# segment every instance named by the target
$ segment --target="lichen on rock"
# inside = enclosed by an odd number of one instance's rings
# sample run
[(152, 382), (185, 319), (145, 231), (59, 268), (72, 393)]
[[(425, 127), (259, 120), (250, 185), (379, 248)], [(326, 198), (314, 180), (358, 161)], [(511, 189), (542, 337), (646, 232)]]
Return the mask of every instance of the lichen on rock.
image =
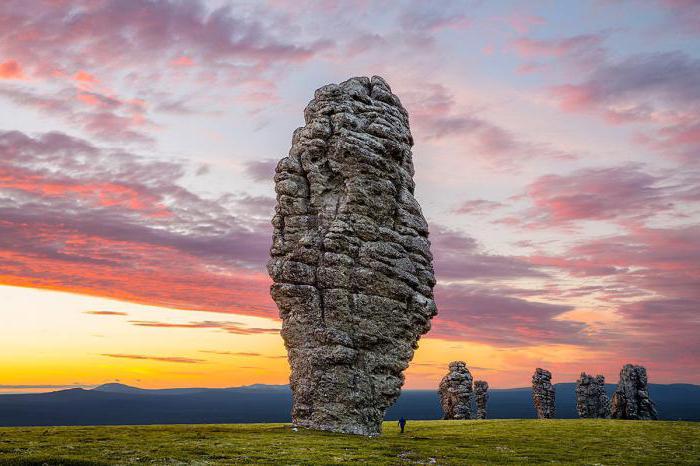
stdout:
[(433, 297), (434, 276), (427, 224), (414, 196), (413, 167), (408, 114), (382, 77), (361, 77), (319, 88), (304, 111), (305, 125), (294, 132), (290, 154), (279, 161), (275, 176), (277, 199), (271, 257), (267, 268), (274, 282), (270, 290), (283, 322), (282, 332), (291, 368), (290, 384), (293, 396), (292, 420), (295, 425), (309, 428), (365, 435), (379, 434), (385, 410), (398, 398), (404, 379), (403, 373), (412, 358), (420, 337), (430, 329), (430, 320), (437, 313)]
[(648, 382), (646, 369), (642, 366), (627, 364), (620, 370), (620, 379), (611, 400), (611, 417), (617, 419), (648, 420), (657, 420), (657, 415), (655, 405), (649, 396), (647, 384)]
[(471, 403), (473, 391), (473, 378), (464, 361), (454, 361), (449, 364), (449, 371), (443, 378), (440, 383), (438, 392), (444, 420), (461, 419), (471, 419)]
[(532, 377), (532, 393), (533, 401), (538, 419), (549, 419), (554, 417), (555, 413), (555, 389), (551, 382), (552, 375), (550, 371), (538, 367)]

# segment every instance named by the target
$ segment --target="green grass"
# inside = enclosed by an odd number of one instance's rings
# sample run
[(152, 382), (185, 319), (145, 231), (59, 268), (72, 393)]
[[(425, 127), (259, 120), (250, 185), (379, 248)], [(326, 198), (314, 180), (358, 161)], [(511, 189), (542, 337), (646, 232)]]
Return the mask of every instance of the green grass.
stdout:
[(409, 421), (406, 434), (400, 434), (394, 422), (386, 422), (382, 437), (368, 438), (303, 430), (294, 431), (286, 424), (195, 425), (146, 426), (0, 428), (0, 464), (75, 465), (100, 464), (345, 464), (354, 463), (381, 464), (482, 464), (505, 463), (606, 464), (700, 464), (700, 423), (597, 420), (491, 420), (487, 421)]

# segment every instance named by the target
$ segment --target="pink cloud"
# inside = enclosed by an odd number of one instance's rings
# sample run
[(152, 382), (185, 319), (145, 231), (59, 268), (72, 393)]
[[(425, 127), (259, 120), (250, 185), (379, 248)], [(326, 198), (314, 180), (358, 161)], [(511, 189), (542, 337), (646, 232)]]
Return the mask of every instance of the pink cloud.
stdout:
[(176, 66), (180, 66), (189, 67), (194, 65), (194, 62), (190, 57), (183, 55), (177, 58), (172, 60), (171, 63)]
[(655, 176), (645, 172), (640, 165), (629, 164), (615, 167), (579, 169), (567, 175), (547, 175), (537, 178), (528, 185), (522, 198), (527, 198), (533, 206), (516, 215), (499, 221), (530, 228), (556, 228), (577, 226), (577, 222), (587, 220), (610, 221), (625, 225), (631, 222), (640, 222), (662, 214), (676, 215), (686, 202), (694, 200), (695, 193), (700, 185), (700, 179), (692, 176), (678, 177), (679, 175)]
[(575, 220), (604, 220), (622, 216), (647, 217), (672, 206), (665, 190), (656, 185), (661, 179), (642, 172), (638, 167), (629, 165), (609, 168), (591, 169), (583, 169), (566, 176), (556, 175), (549, 175), (538, 178), (527, 187), (527, 192), (534, 205), (535, 210), (544, 217), (543, 221), (550, 225)]
[(446, 229), (438, 225), (432, 225), (430, 238), (435, 259), (434, 265), (436, 274), (439, 280), (459, 280), (519, 278), (530, 277), (543, 277), (547, 275), (536, 268), (532, 264), (515, 257), (490, 254), (483, 251), (475, 239), (461, 232)]
[(4, 97), (17, 105), (22, 105), (64, 120), (81, 128), (92, 135), (104, 140), (115, 141), (150, 143), (154, 141), (146, 131), (156, 125), (147, 117), (147, 107), (141, 99), (122, 99), (116, 96), (103, 94), (95, 91), (78, 90), (68, 87), (53, 94), (49, 94), (23, 88), (14, 88), (0, 89), (0, 97)]
[(20, 65), (17, 61), (13, 60), (9, 60), (4, 62), (0, 63), (0, 79), (13, 79), (17, 80), (20, 79), (24, 79), (24, 73)]
[(517, 297), (509, 296), (505, 293), (478, 286), (469, 285), (441, 285), (436, 288), (436, 303), (440, 312), (433, 322), (431, 336), (441, 338), (473, 341), (505, 347), (538, 344), (588, 344), (584, 331), (585, 323), (557, 320), (556, 317), (574, 308), (566, 305), (557, 305), (525, 300)]
[(554, 39), (546, 40), (523, 37), (514, 40), (512, 44), (519, 55), (525, 58), (538, 58), (561, 57), (577, 53), (590, 53), (591, 50), (599, 48), (604, 38), (599, 35), (587, 34), (559, 39)]
[(187, 168), (177, 163), (150, 161), (116, 148), (118, 156), (110, 151), (59, 133), (49, 133), (33, 138), (18, 132), (0, 132), (0, 265), (0, 283), (55, 289), (170, 307), (275, 316), (276, 312), (267, 292), (269, 280), (263, 268), (270, 240), (267, 212), (260, 209), (252, 213), (247, 207), (237, 207), (237, 197), (231, 196), (222, 201), (204, 199), (176, 184)]
[[(73, 98), (39, 92), (39, 86), (48, 82), (63, 84), (66, 90), (76, 88), (95, 92), (114, 96), (107, 86), (117, 89), (128, 88), (136, 92), (146, 92), (157, 81), (189, 80), (201, 86), (203, 79), (209, 83), (207, 89), (213, 93), (213, 83), (222, 82), (230, 89), (252, 80), (275, 78), (284, 68), (305, 62), (335, 45), (330, 41), (321, 39), (308, 44), (295, 39), (299, 35), (289, 32), (294, 26), (280, 20), (275, 12), (249, 6), (226, 7), (211, 9), (201, 1), (174, 2), (166, 0), (108, 0), (96, 2), (57, 2), (48, 4), (39, 0), (9, 0), (0, 3), (0, 27), (3, 31), (3, 39), (0, 43), (0, 56), (10, 56), (16, 59), (2, 63), (0, 77), (17, 79), (23, 76), (18, 61), (36, 78), (37, 89), (6, 91), (5, 95), (14, 94), (16, 104), (33, 106), (40, 111), (50, 111), (52, 106), (36, 104), (37, 100), (59, 99), (63, 101)], [(125, 115), (115, 112), (76, 116), (73, 110), (70, 114), (71, 119), (87, 119), (87, 129), (100, 137), (111, 140), (151, 142), (152, 137), (144, 134), (155, 126), (136, 128), (138, 123), (152, 123), (144, 114)], [(155, 110), (166, 108), (174, 99), (168, 85), (162, 93), (153, 93)], [(268, 103), (276, 99), (275, 90), (262, 92), (245, 94), (253, 104), (259, 106), (262, 98)], [(79, 94), (83, 103), (95, 104), (101, 99), (95, 95)], [(181, 68), (177, 73), (169, 73), (173, 66)]]
[(452, 211), (456, 213), (468, 215), (475, 214), (484, 214), (488, 212), (492, 212), (497, 209), (503, 206), (503, 204), (499, 202), (492, 201), (481, 199), (474, 199), (462, 203)]
[(671, 25), (675, 30), (679, 30), (693, 34), (700, 34), (700, 4), (693, 0), (657, 0), (657, 2), (667, 13), (671, 20)]
[(98, 83), (99, 81), (91, 74), (83, 70), (79, 70), (74, 76), (73, 79), (76, 81), (83, 83)]
[(422, 83), (419, 91), (409, 93), (404, 102), (412, 117), (413, 130), (418, 137), (430, 140), (456, 139), (470, 145), (473, 149), (472, 154), (478, 156), (502, 168), (511, 168), (533, 157), (540, 157), (556, 159), (570, 159), (576, 156), (557, 150), (545, 144), (524, 140), (511, 131), (481, 117), (475, 112), (469, 112), (461, 109), (448, 89), (441, 84)]
[(700, 79), (700, 61), (680, 52), (668, 52), (633, 56), (616, 62), (606, 62), (599, 65), (581, 82), (574, 84), (569, 83), (551, 87), (549, 92), (565, 112), (586, 112), (599, 115), (607, 121), (617, 124), (644, 123), (650, 125), (638, 141), (668, 156), (690, 163), (698, 162), (696, 155), (700, 147), (695, 129), (700, 123), (698, 108), (700, 104), (700, 91), (697, 83)]
[(534, 27), (546, 24), (546, 21), (543, 17), (535, 15), (520, 13), (513, 13), (506, 18), (506, 20), (516, 32), (523, 34), (529, 32)]

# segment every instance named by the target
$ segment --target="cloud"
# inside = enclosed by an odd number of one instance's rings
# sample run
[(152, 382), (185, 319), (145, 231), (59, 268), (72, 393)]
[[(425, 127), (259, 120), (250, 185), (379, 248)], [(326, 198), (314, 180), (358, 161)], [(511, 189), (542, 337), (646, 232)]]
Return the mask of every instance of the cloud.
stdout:
[(671, 178), (652, 175), (643, 171), (638, 163), (612, 167), (579, 169), (567, 175), (558, 175), (552, 174), (539, 177), (527, 186), (525, 195), (534, 205), (522, 214), (524, 225), (545, 228), (567, 226), (576, 221), (587, 220), (642, 220), (673, 209), (676, 202), (684, 200), (687, 194), (685, 185), (674, 185)]
[(475, 239), (461, 232), (447, 229), (438, 225), (432, 225), (430, 237), (434, 260), (434, 265), (437, 278), (441, 281), (487, 280), (509, 278), (543, 277), (547, 275), (538, 269), (532, 264), (515, 257), (484, 253)]
[(9, 60), (4, 62), (0, 63), (0, 79), (4, 79), (8, 80), (13, 79), (24, 79), (24, 73), (20, 65), (17, 61), (13, 60)]
[(85, 314), (93, 315), (108, 316), (128, 316), (128, 313), (124, 312), (112, 311), (86, 311)]
[(564, 313), (573, 310), (572, 306), (545, 303), (520, 299), (479, 286), (471, 285), (439, 285), (436, 289), (436, 301), (439, 311), (438, 317), (435, 318), (431, 337), (473, 341), (499, 346), (526, 346), (544, 344), (587, 344), (586, 325), (580, 322), (557, 320)]
[(670, 19), (669, 24), (666, 29), (670, 28), (673, 32), (680, 31), (692, 34), (700, 34), (700, 4), (693, 0), (657, 0), (657, 4), (666, 12)]
[(271, 183), (274, 177), (277, 160), (271, 159), (266, 159), (262, 160), (249, 161), (245, 163), (245, 170), (246, 174), (256, 181), (263, 181)]
[[(641, 226), (630, 226), (625, 234), (613, 235), (579, 242), (558, 255), (534, 255), (526, 259), (535, 265), (558, 268), (574, 276), (587, 275), (597, 275), (608, 276), (608, 282), (625, 289), (635, 298), (653, 295), (675, 300), (700, 300), (700, 225), (690, 225), (673, 228), (652, 228)], [(613, 288), (603, 299), (613, 302), (628, 302), (626, 295)]]
[(535, 58), (559, 58), (563, 57), (574, 58), (572, 55), (577, 55), (576, 60), (582, 60), (584, 55), (589, 60), (593, 55), (597, 59), (602, 57), (603, 53), (601, 45), (606, 36), (597, 34), (582, 34), (582, 35), (553, 39), (535, 39), (527, 37), (523, 37), (512, 40), (511, 45), (521, 57), (530, 59)]
[(643, 224), (650, 221), (668, 220), (677, 221), (691, 217), (700, 196), (700, 173), (692, 170), (680, 171), (658, 170), (653, 174), (646, 171), (644, 165), (637, 163), (628, 163), (623, 165), (579, 169), (565, 175), (551, 174), (540, 176), (529, 183), (520, 194), (513, 196), (514, 200), (530, 202), (530, 207), (491, 222), (529, 230), (561, 229), (571, 231), (584, 229), (586, 221), (604, 222), (624, 226), (634, 223)]
[[(162, 0), (109, 0), (98, 2), (50, 2), (11, 0), (2, 2), (0, 10), (0, 24), (5, 32), (0, 50), (8, 55), (21, 58), (28, 63), (36, 74), (46, 75), (56, 71), (70, 70), (70, 75), (81, 71), (92, 74), (92, 70), (107, 68), (138, 71), (141, 66), (166, 65), (174, 61), (180, 65), (186, 53), (187, 61), (212, 69), (215, 73), (218, 69), (231, 73), (243, 73), (247, 70), (254, 74), (265, 71), (277, 63), (290, 63), (308, 60), (316, 53), (330, 45), (326, 42), (303, 44), (293, 43), (273, 15), (266, 14), (261, 8), (252, 11), (241, 5), (210, 10), (199, 0), (185, 2)], [(43, 15), (34, 13), (43, 9)]]
[(6, 284), (56, 289), (171, 307), (274, 316), (276, 312), (267, 292), (269, 279), (263, 269), (271, 235), (267, 221), (263, 222), (234, 196), (208, 200), (176, 184), (187, 171), (185, 164), (148, 159), (119, 149), (105, 149), (61, 133), (45, 133), (32, 137), (16, 131), (0, 133), (0, 280)]
[(613, 62), (605, 62), (593, 70), (582, 82), (563, 84), (550, 88), (550, 92), (562, 109), (568, 112), (592, 112), (615, 124), (632, 123), (645, 123), (654, 128), (639, 135), (638, 141), (668, 156), (687, 162), (697, 162), (697, 154), (700, 149), (700, 111), (700, 90), (696, 84), (700, 79), (700, 61), (679, 51), (661, 53), (641, 54)]
[(512, 168), (533, 157), (571, 160), (574, 155), (550, 147), (546, 144), (526, 141), (511, 131), (480, 117), (476, 111), (469, 112), (458, 106), (452, 94), (442, 84), (421, 83), (421, 90), (407, 93), (404, 100), (412, 119), (412, 127), (417, 136), (427, 140), (456, 140), (471, 147), (473, 154), (491, 163), (493, 167), (504, 168)]
[(700, 77), (700, 61), (694, 59), (682, 52), (667, 52), (633, 56), (618, 62), (604, 64), (598, 68), (581, 84), (556, 87), (551, 90), (560, 100), (562, 107), (568, 110), (577, 110), (599, 105), (611, 107), (625, 99), (639, 99), (658, 97), (672, 103), (680, 104), (697, 103), (700, 99), (700, 91), (695, 84)]
[(433, 4), (416, 1), (409, 3), (408, 7), (399, 15), (399, 24), (404, 30), (414, 32), (418, 31), (426, 33), (433, 33), (448, 29), (464, 29), (470, 27), (472, 20), (465, 15), (460, 11), (463, 11), (462, 5), (457, 2), (444, 1), (438, 6)]
[(185, 323), (172, 323), (152, 321), (129, 321), (132, 325), (145, 327), (168, 328), (199, 329), (219, 329), (229, 333), (243, 335), (268, 334), (279, 334), (280, 328), (262, 328), (248, 327), (235, 322), (217, 321), (204, 321)]
[(0, 97), (4, 97), (17, 105), (22, 105), (53, 116), (63, 119), (71, 124), (79, 127), (92, 136), (109, 141), (120, 141), (146, 143), (150, 143), (154, 141), (152, 137), (147, 134), (148, 130), (154, 128), (155, 124), (147, 117), (147, 108), (144, 102), (138, 99), (121, 99), (113, 95), (109, 96), (95, 91), (78, 91), (71, 87), (67, 87), (53, 94), (22, 87), (0, 89)]
[(172, 363), (179, 363), (194, 364), (206, 362), (206, 360), (183, 357), (166, 357), (150, 356), (134, 354), (101, 354), (101, 356), (113, 358), (143, 360)]
[(526, 13), (518, 12), (513, 12), (504, 19), (517, 33), (522, 34), (529, 32), (534, 27), (544, 25), (547, 21), (543, 17)]
[(454, 213), (468, 215), (485, 214), (493, 211), (503, 206), (503, 204), (499, 202), (480, 199), (471, 200), (465, 201), (453, 210)]
[(237, 352), (225, 351), (205, 350), (200, 350), (200, 352), (204, 353), (222, 355), (247, 356), (245, 357), (262, 357), (263, 355), (259, 353), (253, 352)]
[[(48, 2), (41, 0), (7, 0), (0, 3), (0, 57), (14, 57), (0, 64), (0, 79), (22, 80), (28, 87), (4, 89), (2, 95), (17, 105), (27, 106), (78, 127), (92, 136), (124, 144), (153, 143), (158, 126), (154, 121), (153, 113), (217, 112), (217, 105), (232, 98), (256, 111), (277, 100), (275, 81), (283, 70), (307, 61), (335, 45), (329, 40), (302, 42), (293, 31), (296, 26), (280, 20), (276, 12), (254, 4), (229, 6), (212, 9), (204, 1), (146, 0), (107, 0), (95, 2)], [(186, 100), (176, 93), (187, 85), (196, 86), (198, 92)]]

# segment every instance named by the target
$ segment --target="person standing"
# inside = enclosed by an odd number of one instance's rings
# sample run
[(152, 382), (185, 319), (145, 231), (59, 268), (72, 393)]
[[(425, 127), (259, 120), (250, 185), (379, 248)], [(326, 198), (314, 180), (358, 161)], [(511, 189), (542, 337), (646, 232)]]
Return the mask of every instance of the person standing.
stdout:
[(404, 433), (404, 429), (406, 424), (406, 419), (403, 417), (401, 417), (398, 422), (398, 424), (400, 428), (400, 432), (403, 433)]

